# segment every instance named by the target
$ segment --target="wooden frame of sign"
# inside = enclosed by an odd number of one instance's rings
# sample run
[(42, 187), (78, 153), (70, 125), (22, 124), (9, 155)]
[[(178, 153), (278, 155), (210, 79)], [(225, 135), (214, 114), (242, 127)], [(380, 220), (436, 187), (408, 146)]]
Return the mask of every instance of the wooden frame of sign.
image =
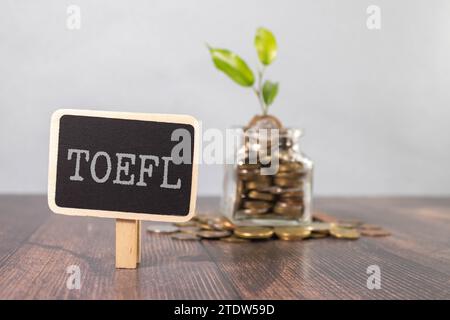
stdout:
[[(176, 222), (185, 222), (192, 218), (195, 211), (197, 187), (199, 144), (199, 125), (195, 118), (185, 115), (174, 115), (63, 109), (54, 112), (51, 119), (48, 182), (48, 204), (51, 210), (58, 214), (77, 216), (90, 216), (116, 219), (116, 268), (135, 268), (140, 261), (140, 242), (141, 220)], [(136, 148), (142, 148), (148, 141), (153, 139), (153, 149), (163, 148), (166, 154), (164, 158), (164, 181), (166, 180), (170, 159), (167, 155), (167, 149), (174, 140), (169, 138), (167, 145), (159, 140), (168, 136), (160, 132), (168, 132), (178, 125), (189, 128), (193, 134), (191, 164), (182, 172), (189, 182), (187, 187), (177, 189), (165, 181), (166, 188), (162, 197), (154, 192), (143, 192), (148, 184), (144, 179), (144, 174), (140, 173), (140, 181), (136, 183), (139, 196), (133, 201), (122, 197), (128, 194), (133, 198), (132, 181), (121, 181), (124, 171), (128, 174), (137, 159), (141, 162), (141, 171), (144, 167), (148, 179), (152, 178), (152, 169), (144, 166), (149, 157), (156, 161), (156, 156), (146, 155), (127, 159), (133, 162), (123, 164), (119, 155), (134, 156), (127, 153), (117, 153), (116, 179), (108, 187), (105, 179), (98, 179), (96, 171), (94, 176), (92, 166), (96, 166), (99, 154), (106, 157), (106, 152), (97, 152), (94, 157), (89, 157), (89, 148), (80, 150), (84, 142), (92, 148), (95, 138), (100, 135), (100, 145), (110, 147), (115, 143), (109, 140), (109, 136), (125, 139), (115, 152), (123, 152), (119, 147), (128, 148), (134, 140), (133, 131), (148, 135), (145, 141), (141, 136), (137, 136)], [(76, 173), (69, 177), (65, 163), (70, 160), (76, 163)], [(151, 208), (145, 212), (139, 211), (138, 206), (143, 210), (153, 206), (147, 201), (153, 201), (163, 212), (153, 212)], [(82, 178), (81, 164), (87, 167), (91, 158), (91, 180), (87, 176), (88, 169), (86, 167)], [(109, 178), (113, 167), (110, 159), (105, 166)], [(148, 132), (151, 125), (156, 126), (156, 133)], [(104, 190), (112, 190), (110, 200)], [(65, 129), (61, 132), (61, 124), (64, 117)], [(176, 201), (181, 202), (180, 206), (173, 206)], [(79, 158), (72, 157), (74, 150)], [(173, 213), (174, 208), (183, 208)], [(180, 200), (180, 196), (177, 192), (184, 192)], [(89, 189), (83, 190), (83, 183)], [(157, 198), (150, 199), (155, 193)], [(131, 124), (131, 130), (125, 128)], [(154, 163), (156, 168), (159, 161)], [(69, 149), (71, 146), (78, 149)], [(71, 152), (66, 153), (65, 149)]]

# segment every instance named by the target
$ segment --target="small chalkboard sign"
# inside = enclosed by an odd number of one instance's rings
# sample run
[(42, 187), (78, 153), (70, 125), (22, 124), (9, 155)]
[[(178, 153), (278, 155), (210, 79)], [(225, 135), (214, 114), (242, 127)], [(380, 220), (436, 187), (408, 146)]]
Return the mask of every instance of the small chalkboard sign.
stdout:
[(198, 122), (192, 116), (73, 110), (58, 110), (52, 115), (51, 126), (48, 195), (48, 203), (52, 211), (60, 214), (103, 217), (132, 220), (146, 220), (180, 222), (189, 220), (194, 215), (197, 185)]

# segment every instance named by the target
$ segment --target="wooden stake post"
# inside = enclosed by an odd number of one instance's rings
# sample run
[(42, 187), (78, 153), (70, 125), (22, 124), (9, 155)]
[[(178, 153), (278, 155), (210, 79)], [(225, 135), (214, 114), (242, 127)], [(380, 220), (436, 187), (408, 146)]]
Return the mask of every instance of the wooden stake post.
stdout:
[(137, 267), (141, 260), (141, 220), (134, 220), (116, 219), (116, 268), (133, 269)]

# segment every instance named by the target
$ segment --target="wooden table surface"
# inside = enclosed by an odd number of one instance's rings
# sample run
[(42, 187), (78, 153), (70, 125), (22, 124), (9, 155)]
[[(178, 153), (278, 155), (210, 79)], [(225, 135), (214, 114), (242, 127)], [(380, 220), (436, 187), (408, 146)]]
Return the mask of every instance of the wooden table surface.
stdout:
[[(246, 299), (425, 299), (450, 298), (450, 198), (322, 198), (315, 201), (315, 208), (340, 218), (360, 219), (369, 223), (380, 224), (392, 232), (394, 236), (383, 238), (362, 238), (356, 241), (328, 239), (307, 240), (299, 242), (267, 241), (240, 244), (217, 241), (188, 242), (172, 240), (169, 236), (142, 233), (142, 262), (138, 270), (116, 270), (114, 263), (114, 220), (54, 215), (49, 210), (44, 196), (5, 196), (0, 196), (0, 299)], [(381, 290), (369, 290), (366, 285), (367, 277), (366, 270), (369, 265), (379, 265), (381, 272)], [(65, 284), (69, 276), (65, 269), (71, 265), (79, 265), (81, 273), (81, 290), (69, 290)], [(198, 212), (217, 212), (218, 198), (199, 198)]]

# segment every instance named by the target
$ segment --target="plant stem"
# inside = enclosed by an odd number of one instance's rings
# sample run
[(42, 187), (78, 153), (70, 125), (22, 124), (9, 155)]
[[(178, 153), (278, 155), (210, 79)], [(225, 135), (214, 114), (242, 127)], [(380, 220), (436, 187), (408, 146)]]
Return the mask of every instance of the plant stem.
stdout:
[(258, 76), (257, 87), (253, 87), (253, 89), (258, 98), (259, 102), (260, 103), (263, 115), (267, 115), (268, 110), (268, 106), (265, 104), (263, 96), (262, 87), (262, 82), (265, 69), (265, 68), (263, 65), (260, 69), (258, 66), (258, 70), (257, 75)]
[(262, 98), (262, 95), (261, 95), (259, 90), (255, 87), (253, 87), (253, 91), (254, 91), (257, 97), (261, 107), (263, 115), (264, 113), (265, 115), (265, 111), (264, 102)]

